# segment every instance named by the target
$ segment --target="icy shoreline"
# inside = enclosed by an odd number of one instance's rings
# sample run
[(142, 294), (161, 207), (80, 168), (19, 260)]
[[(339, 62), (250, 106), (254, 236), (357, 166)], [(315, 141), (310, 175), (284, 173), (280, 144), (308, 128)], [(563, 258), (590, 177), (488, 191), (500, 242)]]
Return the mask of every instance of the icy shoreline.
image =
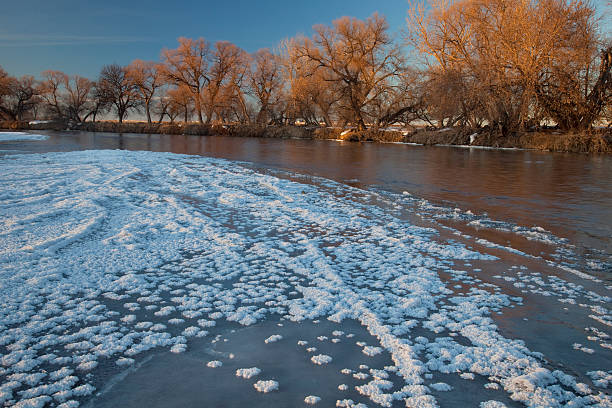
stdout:
[(7, 142), (30, 141), (39, 141), (48, 139), (50, 137), (47, 135), (35, 134), (23, 132), (0, 132), (0, 142)]
[[(138, 361), (147, 352), (161, 347), (178, 354), (189, 350), (190, 342), (212, 337), (217, 325), (227, 321), (249, 326), (273, 317), (295, 323), (322, 319), (341, 324), (344, 320), (359, 322), (379, 343), (362, 345), (364, 355), (385, 352), (394, 363), (385, 372), (401, 381), (401, 386), (390, 385), (382, 373), (362, 378), (357, 392), (372, 406), (438, 406), (435, 392), (444, 387), (431, 380), (432, 372), (486, 378), (489, 389), (498, 389), (499, 395), (527, 405), (610, 404), (610, 397), (566, 372), (551, 369), (544, 354), (529, 349), (522, 340), (502, 337), (490, 315), (524, 305), (520, 289), (531, 295), (558, 296), (568, 307), (583, 308), (593, 315), (588, 327), (596, 327), (596, 354), (609, 355), (605, 330), (611, 325), (609, 287), (597, 293), (563, 279), (550, 282), (522, 265), (512, 268), (514, 289), (481, 280), (469, 262), (494, 263), (500, 253), (521, 254), (496, 247), (465, 243), (443, 237), (440, 230), (411, 224), (402, 217), (402, 202), (388, 203), (375, 193), (324, 180), (307, 183), (262, 174), (229, 161), (164, 153), (113, 151), (13, 155), (2, 159), (0, 179), (0, 300), (4, 306), (0, 311), (0, 402), (6, 406), (77, 406), (93, 394), (99, 366), (117, 371)], [(304, 357), (322, 366), (334, 362), (334, 356), (317, 353)], [(260, 389), (282, 393), (283, 383), (262, 382)], [(270, 332), (267, 347), (281, 347), (284, 341)], [(254, 378), (252, 383), (276, 379)]]

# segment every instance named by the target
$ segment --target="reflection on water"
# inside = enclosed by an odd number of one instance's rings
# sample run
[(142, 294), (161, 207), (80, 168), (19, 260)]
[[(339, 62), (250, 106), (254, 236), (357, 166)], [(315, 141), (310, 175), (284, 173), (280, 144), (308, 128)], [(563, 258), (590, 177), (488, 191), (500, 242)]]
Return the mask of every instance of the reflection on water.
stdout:
[(359, 187), (375, 187), (397, 193), (406, 191), (414, 196), (481, 214), (486, 213), (493, 219), (508, 221), (524, 226), (541, 226), (577, 245), (578, 252), (590, 248), (602, 251), (606, 257), (612, 256), (612, 157), (525, 151), (507, 151), (367, 143), (363, 144), (324, 141), (261, 139), (249, 138), (119, 134), (76, 132), (42, 132), (51, 136), (48, 140), (36, 142), (0, 143), (0, 150), (57, 151), (105, 149), (147, 150), (202, 155), (251, 162), (260, 167), (282, 169), (333, 179)]

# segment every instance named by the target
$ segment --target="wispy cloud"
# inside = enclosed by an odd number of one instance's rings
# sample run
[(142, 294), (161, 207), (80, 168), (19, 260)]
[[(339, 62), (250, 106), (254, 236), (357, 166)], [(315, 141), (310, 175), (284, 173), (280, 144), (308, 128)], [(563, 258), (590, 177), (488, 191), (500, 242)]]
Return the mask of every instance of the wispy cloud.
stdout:
[(152, 41), (152, 38), (136, 37), (91, 36), (61, 35), (16, 34), (0, 34), (0, 47), (26, 47), (49, 46), (63, 46), (86, 45), (122, 43), (135, 43)]

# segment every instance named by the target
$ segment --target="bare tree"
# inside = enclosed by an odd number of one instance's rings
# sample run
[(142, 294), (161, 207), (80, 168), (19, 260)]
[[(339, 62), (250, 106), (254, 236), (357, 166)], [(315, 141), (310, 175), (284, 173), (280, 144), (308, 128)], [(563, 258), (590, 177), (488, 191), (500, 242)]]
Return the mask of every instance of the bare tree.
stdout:
[[(161, 124), (166, 116), (168, 116), (168, 109), (170, 100), (167, 94), (167, 87), (161, 87), (157, 95), (153, 100), (150, 107), (151, 115), (157, 115), (158, 117), (157, 123)], [(173, 122), (174, 118), (168, 118)]]
[(424, 101), (423, 94), (423, 72), (413, 69), (405, 69), (399, 76), (380, 84), (381, 89), (379, 89), (374, 93), (378, 96), (373, 99), (367, 110), (368, 116), (374, 120), (375, 127), (380, 128), (399, 123), (407, 125), (414, 120), (422, 117)]
[[(594, 41), (593, 9), (588, 2), (568, 0), (543, 0), (538, 2), (515, 0), (432, 0), (427, 8), (423, 2), (414, 3), (409, 13), (408, 28), (408, 39), (423, 53), (429, 57), (427, 61), (432, 71), (439, 71), (443, 77), (451, 73), (458, 79), (458, 84), (468, 84), (472, 91), (459, 87), (456, 96), (463, 99), (464, 120), (470, 115), (464, 109), (478, 109), (485, 117), (487, 122), (505, 135), (524, 129), (533, 122), (540, 105), (545, 99), (544, 94), (560, 83), (560, 77), (554, 80), (555, 66), (573, 69), (569, 77), (578, 78), (576, 67), (585, 67), (585, 56), (592, 52)], [(556, 95), (561, 98), (567, 91), (560, 91)], [(464, 99), (466, 95), (478, 100)]]
[(288, 85), (287, 95), (288, 115), (293, 121), (300, 118), (310, 125), (318, 126), (321, 120), (328, 126), (332, 126), (333, 122), (332, 118), (334, 109), (341, 97), (334, 80), (330, 78), (329, 74), (326, 70), (320, 69), (316, 62), (300, 54), (298, 41), (293, 39), (284, 41), (281, 48), (282, 54), (284, 82)]
[(62, 120), (65, 116), (63, 100), (62, 89), (67, 80), (67, 75), (60, 71), (47, 70), (42, 73), (43, 79), (39, 85), (38, 92), (47, 110), (55, 117)]
[(209, 81), (203, 92), (206, 109), (206, 124), (210, 123), (215, 113), (219, 116), (219, 111), (224, 108), (228, 98), (233, 98), (236, 94), (237, 87), (235, 81), (241, 81), (244, 74), (244, 68), (248, 61), (244, 51), (230, 42), (220, 41), (215, 44), (215, 48), (211, 55), (212, 65), (208, 74)]
[(249, 78), (249, 83), (252, 94), (256, 99), (259, 105), (259, 111), (256, 118), (257, 123), (262, 124), (274, 118), (274, 110), (275, 106), (280, 100), (282, 93), (282, 82), (280, 58), (268, 49), (262, 49), (253, 54), (253, 64)]
[(163, 70), (160, 64), (149, 61), (135, 60), (126, 68), (127, 72), (127, 78), (134, 85), (135, 93), (143, 102), (148, 124), (152, 124), (151, 113), (151, 104), (155, 96), (157, 91), (164, 83), (162, 73)]
[(450, 68), (444, 70), (437, 67), (430, 67), (427, 71), (422, 73), (424, 80), (420, 91), (422, 108), (418, 115), (420, 119), (424, 120), (432, 126), (443, 128), (459, 124), (463, 127), (472, 128), (480, 127), (486, 115), (483, 111), (479, 97), (481, 96), (479, 88), (481, 84), (471, 81), (471, 77), (458, 70)]
[(563, 129), (586, 129), (602, 116), (606, 106), (612, 101), (612, 38), (607, 44), (602, 39), (598, 29), (595, 9), (588, 3), (567, 5), (562, 2), (547, 2), (540, 6), (545, 9), (548, 19), (559, 21), (563, 24), (556, 42), (556, 53), (541, 73), (536, 88), (538, 101), (548, 116)]
[(85, 122), (89, 117), (94, 122), (96, 122), (97, 116), (106, 112), (110, 110), (111, 105), (104, 89), (101, 85), (100, 81), (90, 83), (92, 87), (90, 93), (89, 110), (83, 119)]
[(67, 75), (65, 78), (64, 86), (66, 90), (65, 101), (67, 116), (71, 119), (77, 122), (82, 122), (88, 116), (96, 102), (95, 101), (92, 92), (94, 88), (94, 83), (88, 79), (77, 75), (69, 77)]
[(332, 27), (321, 25), (313, 27), (315, 32), (312, 40), (303, 38), (298, 49), (301, 55), (315, 62), (320, 70), (325, 70), (325, 81), (334, 81), (341, 96), (339, 109), (348, 121), (352, 122), (360, 129), (366, 129), (366, 109), (386, 88), (384, 84), (388, 84), (404, 70), (404, 61), (399, 47), (387, 33), (388, 25), (385, 18), (376, 13), (364, 21), (346, 16), (334, 21)]
[(168, 111), (168, 115), (171, 119), (172, 122), (177, 116), (182, 115), (184, 119), (184, 123), (187, 123), (195, 111), (191, 89), (184, 85), (168, 90), (167, 95), (169, 99)]
[(7, 72), (0, 66), (0, 96), (6, 95), (8, 92), (8, 83), (10, 79), (10, 78)]
[(163, 49), (162, 56), (164, 60), (164, 68), (163, 72), (167, 80), (178, 86), (183, 86), (188, 89), (192, 97), (199, 122), (203, 123), (202, 107), (203, 107), (202, 94), (205, 87), (210, 81), (207, 73), (210, 55), (210, 45), (205, 39), (201, 38), (195, 40), (182, 37), (178, 39), (179, 43), (178, 48), (171, 50)]
[(4, 111), (7, 104), (7, 100), (11, 94), (12, 90), (12, 85), (15, 79), (16, 78), (11, 77), (0, 65), (0, 119), (8, 119), (8, 114)]
[(139, 102), (135, 92), (135, 86), (128, 77), (126, 68), (122, 67), (117, 64), (111, 64), (103, 67), (101, 71), (97, 87), (97, 91), (100, 97), (114, 107), (120, 124), (128, 114), (130, 109), (135, 109), (139, 107)]
[(241, 52), (238, 59), (230, 73), (229, 79), (222, 90), (222, 109), (221, 111), (226, 121), (236, 120), (241, 123), (250, 123), (254, 116), (254, 111), (252, 102), (247, 98), (252, 58), (247, 52)]
[(19, 79), (5, 75), (0, 86), (3, 90), (0, 93), (0, 114), (8, 120), (23, 120), (26, 114), (33, 111), (33, 110), (39, 102), (37, 92), (37, 87), (36, 80), (31, 76), (24, 76)]
[(93, 83), (86, 78), (75, 76), (71, 77), (60, 71), (46, 71), (42, 73), (43, 78), (38, 87), (38, 92), (46, 108), (53, 117), (60, 119), (69, 119), (81, 122), (83, 116), (91, 111)]

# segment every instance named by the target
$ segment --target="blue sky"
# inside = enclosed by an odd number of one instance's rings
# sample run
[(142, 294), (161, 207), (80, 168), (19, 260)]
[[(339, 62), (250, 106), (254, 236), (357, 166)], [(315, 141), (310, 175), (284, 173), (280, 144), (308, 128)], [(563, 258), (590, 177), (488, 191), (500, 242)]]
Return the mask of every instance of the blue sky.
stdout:
[[(2, 0), (0, 16), (0, 65), (11, 74), (19, 76), (26, 74), (37, 76), (46, 69), (55, 69), (92, 78), (96, 78), (103, 65), (111, 63), (127, 64), (134, 59), (158, 60), (162, 48), (174, 48), (178, 37), (204, 37), (210, 41), (228, 40), (251, 52), (263, 47), (275, 47), (281, 39), (301, 33), (309, 35), (314, 24), (329, 24), (335, 19), (345, 15), (364, 18), (376, 11), (386, 16), (393, 32), (397, 33), (404, 28), (408, 4), (407, 0), (222, 0), (218, 1), (204, 0), (105, 0), (101, 1), (81, 0)], [(612, 18), (603, 13), (607, 0), (592, 0), (602, 16), (602, 22), (608, 33), (612, 32)], [(605, 11), (612, 12), (612, 6)]]
[(48, 68), (95, 78), (104, 64), (114, 63), (127, 64), (133, 59), (158, 60), (162, 47), (175, 48), (178, 36), (203, 37), (211, 41), (228, 40), (251, 52), (263, 47), (275, 47), (281, 39), (300, 33), (310, 34), (312, 25), (320, 23), (329, 24), (332, 20), (345, 15), (365, 18), (376, 11), (386, 16), (394, 33), (404, 27), (408, 3), (404, 0), (308, 0), (304, 1), (280, 0), (171, 1), (167, 0), (107, 0), (103, 1), (75, 0), (4, 0), (0, 17), (0, 65), (12, 75), (38, 75)]

